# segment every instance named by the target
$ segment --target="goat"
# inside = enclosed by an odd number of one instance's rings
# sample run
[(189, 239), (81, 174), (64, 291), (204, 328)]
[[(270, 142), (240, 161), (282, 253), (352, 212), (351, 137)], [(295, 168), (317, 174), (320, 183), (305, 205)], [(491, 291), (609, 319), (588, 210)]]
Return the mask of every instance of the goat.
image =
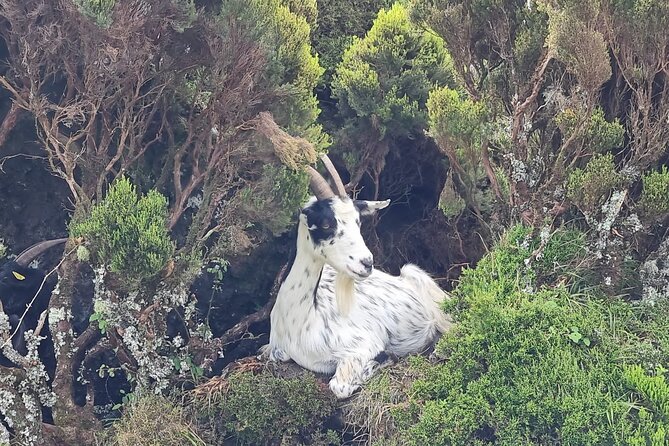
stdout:
[[(40, 242), (26, 249), (13, 260), (5, 263), (0, 269), (0, 301), (2, 305), (2, 309), (9, 319), (12, 346), (20, 355), (27, 355), (27, 349), (24, 335), (27, 330), (36, 328), (43, 312), (47, 310), (53, 286), (46, 286), (45, 274), (39, 269), (29, 267), (30, 263), (49, 248), (64, 243), (67, 239), (62, 238)], [(47, 342), (41, 342), (39, 354), (41, 358), (53, 352), (52, 340), (48, 332), (48, 324), (44, 324), (42, 336), (46, 337)], [(0, 365), (7, 366), (16, 366), (0, 354)], [(10, 340), (6, 339), (0, 341), (3, 345)]]
[(398, 277), (373, 269), (373, 258), (360, 233), (360, 216), (373, 214), (389, 205), (389, 201), (371, 201), (353, 200), (347, 196), (342, 182), (326, 155), (322, 159), (338, 190), (336, 195), (326, 181), (315, 169), (309, 167), (311, 189), (315, 194), (301, 210), (298, 224), (296, 257), (279, 290), (270, 318), (271, 326), (269, 343), (261, 351), (273, 361), (295, 361), (298, 365), (318, 373), (334, 374), (329, 383), (330, 390), (340, 399), (347, 398), (379, 369), (379, 356), (385, 353), (401, 357), (422, 351), (451, 326), (450, 318), (440, 309), (440, 304), (447, 296), (427, 273), (415, 265), (408, 264), (402, 267)]

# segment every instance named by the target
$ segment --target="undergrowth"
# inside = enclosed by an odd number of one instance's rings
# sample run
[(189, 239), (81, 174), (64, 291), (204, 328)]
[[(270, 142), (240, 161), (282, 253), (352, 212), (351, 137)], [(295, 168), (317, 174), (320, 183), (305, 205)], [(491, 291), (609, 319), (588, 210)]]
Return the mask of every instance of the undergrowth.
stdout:
[[(665, 391), (663, 364), (667, 364), (668, 306), (660, 303), (652, 307), (605, 296), (592, 288), (567, 287), (570, 269), (582, 269), (587, 256), (578, 231), (559, 230), (546, 245), (539, 259), (533, 257), (540, 242), (525, 227), (511, 229), (494, 250), (481, 260), (475, 269), (465, 271), (448, 307), (458, 324), (439, 341), (436, 350), (437, 362), (420, 357), (411, 359), (402, 366), (411, 382), (389, 381), (387, 375), (381, 374), (368, 387), (378, 395), (395, 395), (376, 407), (377, 414), (366, 414), (370, 420), (389, 413), (391, 418), (383, 423), (391, 429), (368, 426), (371, 444), (380, 445), (648, 445), (665, 444), (666, 409), (669, 396)], [(364, 389), (357, 401), (368, 409), (370, 390)]]
[(196, 398), (193, 409), (199, 425), (208, 432), (208, 444), (215, 445), (233, 444), (248, 445), (283, 444), (305, 444), (318, 445), (339, 444), (337, 434), (326, 429), (326, 422), (335, 410), (335, 401), (333, 396), (319, 387), (318, 381), (310, 374), (304, 373), (299, 376), (288, 378), (278, 377), (267, 371), (258, 374), (233, 372), (219, 389), (207, 393), (206, 398)]

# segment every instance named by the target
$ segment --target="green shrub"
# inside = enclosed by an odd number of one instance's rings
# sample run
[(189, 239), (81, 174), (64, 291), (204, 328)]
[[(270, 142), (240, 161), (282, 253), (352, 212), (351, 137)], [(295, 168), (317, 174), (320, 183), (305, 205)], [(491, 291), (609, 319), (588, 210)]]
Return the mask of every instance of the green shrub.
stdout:
[(140, 197), (135, 188), (124, 176), (112, 184), (106, 196), (100, 203), (93, 206), (90, 216), (82, 221), (75, 221), (70, 225), (71, 236), (84, 236), (89, 239), (97, 258), (98, 262), (109, 265), (111, 271), (127, 275), (130, 279), (139, 279), (152, 276), (160, 271), (174, 252), (174, 245), (169, 236), (166, 224), (167, 216), (167, 199), (154, 189), (144, 196)]
[(662, 169), (658, 172), (652, 172), (644, 175), (642, 179), (643, 185), (642, 193), (639, 201), (639, 205), (645, 214), (655, 216), (662, 216), (669, 213), (669, 171), (666, 166), (662, 166)]
[(585, 213), (591, 213), (596, 211), (598, 207), (604, 202), (613, 189), (622, 185), (623, 181), (623, 177), (616, 169), (612, 153), (603, 154), (595, 154), (584, 169), (574, 169), (569, 176), (567, 187), (567, 196)]
[[(612, 122), (606, 121), (603, 110), (598, 107), (594, 111), (590, 117), (586, 127), (583, 129), (581, 137), (587, 146), (592, 152), (601, 154), (612, 149), (623, 145), (625, 130), (622, 124), (617, 119)], [(557, 124), (565, 137), (568, 137), (576, 131), (578, 123), (581, 118), (578, 111), (572, 108), (566, 108), (558, 113), (555, 119)]]
[(536, 278), (541, 270), (553, 271), (553, 264), (569, 263), (583, 255), (579, 241), (583, 236), (576, 231), (560, 230), (545, 247), (543, 260), (535, 264), (525, 262), (539, 245), (527, 228), (518, 226), (511, 229), (495, 249), (481, 260), (475, 269), (465, 271), (448, 308), (454, 315), (458, 324), (437, 343), (437, 354), (444, 359), (438, 364), (414, 360), (412, 375), (419, 377), (413, 381), (406, 402), (392, 410), (400, 444), (419, 445), (608, 445), (625, 444), (640, 425), (639, 419), (629, 416), (629, 389), (622, 365), (623, 360), (637, 361), (646, 356), (649, 350), (642, 348), (650, 337), (658, 343), (665, 328), (660, 322), (667, 314), (651, 316), (656, 325), (640, 320), (638, 313), (626, 302), (572, 294), (562, 287), (536, 289)]
[(410, 23), (407, 8), (398, 1), (388, 10), (381, 10), (372, 27), (364, 38), (355, 38), (344, 54), (342, 62), (338, 65), (332, 84), (333, 95), (338, 99), (339, 114), (353, 125), (361, 125), (363, 133), (368, 136), (370, 126), (379, 131), (380, 136), (399, 137), (426, 126), (425, 105), (430, 91), (434, 86), (453, 85), (454, 73), (451, 58), (439, 37)]
[(270, 444), (294, 444), (281, 442), (294, 438), (304, 441), (321, 440), (329, 435), (323, 430), (323, 422), (334, 412), (335, 402), (329, 392), (322, 390), (313, 376), (306, 373), (294, 378), (278, 378), (267, 371), (256, 375), (252, 373), (233, 373), (227, 380), (223, 390), (216, 394), (210, 395), (206, 404), (197, 412), (201, 425), (209, 424), (208, 428), (218, 440), (214, 444), (227, 444), (222, 440), (232, 437), (237, 444), (255, 445)]

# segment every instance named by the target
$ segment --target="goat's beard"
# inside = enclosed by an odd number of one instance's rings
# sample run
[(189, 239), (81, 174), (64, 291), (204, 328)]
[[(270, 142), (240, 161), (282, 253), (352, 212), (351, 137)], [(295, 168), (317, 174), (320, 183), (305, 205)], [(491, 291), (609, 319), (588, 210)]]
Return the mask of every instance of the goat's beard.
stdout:
[(339, 272), (336, 276), (335, 281), (335, 295), (338, 308), (341, 315), (346, 316), (349, 314), (350, 310), (353, 305), (355, 297), (355, 280), (350, 276), (344, 273)]

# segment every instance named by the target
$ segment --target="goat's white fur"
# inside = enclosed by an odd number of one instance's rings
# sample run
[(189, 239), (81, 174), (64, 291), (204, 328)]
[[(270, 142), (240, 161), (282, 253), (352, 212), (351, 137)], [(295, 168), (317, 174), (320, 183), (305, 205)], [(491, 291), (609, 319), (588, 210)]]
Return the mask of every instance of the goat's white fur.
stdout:
[[(271, 360), (287, 361), (291, 359), (303, 367), (321, 373), (335, 373), (330, 382), (330, 388), (339, 399), (348, 397), (374, 374), (380, 364), (374, 359), (382, 352), (402, 356), (422, 351), (450, 326), (451, 321), (439, 306), (447, 295), (425, 272), (415, 265), (406, 264), (397, 277), (375, 270), (364, 281), (357, 277), (352, 283), (355, 298), (341, 304), (344, 311), (340, 312), (334, 290), (337, 275), (347, 276), (357, 271), (355, 262), (371, 255), (361, 236), (357, 220), (360, 216), (349, 198), (333, 198), (332, 208), (341, 232), (333, 243), (316, 244), (311, 240), (306, 216), (301, 213), (298, 228), (296, 258), (278, 293), (277, 300), (271, 314), (270, 344), (264, 349)], [(370, 202), (370, 212), (386, 206), (386, 202)]]

